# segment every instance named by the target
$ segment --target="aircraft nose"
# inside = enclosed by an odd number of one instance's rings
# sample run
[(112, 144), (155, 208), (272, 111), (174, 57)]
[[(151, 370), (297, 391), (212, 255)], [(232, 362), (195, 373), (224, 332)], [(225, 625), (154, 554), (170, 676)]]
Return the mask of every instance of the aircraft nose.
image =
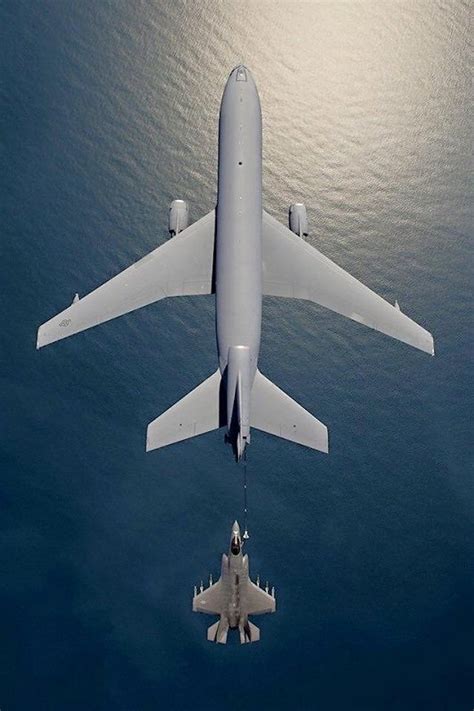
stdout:
[(237, 521), (235, 521), (232, 528), (231, 545), (230, 544), (231, 553), (236, 556), (240, 554), (242, 544), (239, 525)]
[(241, 64), (236, 66), (232, 71), (229, 77), (229, 80), (233, 80), (241, 82), (247, 82), (251, 76), (250, 72), (245, 65)]
[(247, 81), (247, 70), (245, 66), (241, 65), (235, 68), (235, 77), (236, 81)]

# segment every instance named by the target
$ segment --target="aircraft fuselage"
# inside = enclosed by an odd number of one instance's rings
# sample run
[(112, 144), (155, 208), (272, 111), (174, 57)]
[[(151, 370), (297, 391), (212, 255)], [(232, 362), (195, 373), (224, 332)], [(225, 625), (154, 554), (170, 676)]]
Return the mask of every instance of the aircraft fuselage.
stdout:
[(235, 629), (242, 625), (247, 624), (248, 618), (246, 611), (246, 595), (249, 576), (248, 565), (248, 556), (242, 554), (241, 547), (240, 532), (239, 535), (239, 547), (237, 552), (232, 552), (232, 544), (228, 556), (222, 556), (221, 575), (225, 604), (224, 616), (227, 618), (230, 629)]
[(250, 394), (257, 367), (261, 333), (262, 283), (262, 129), (260, 102), (256, 86), (250, 72), (243, 67), (237, 67), (231, 74), (227, 82), (221, 103), (219, 125), (218, 192), (216, 214), (215, 275), (216, 285), (216, 322), (219, 368), (223, 374), (227, 371), (227, 425), (230, 433), (232, 418), (236, 419), (237, 456), (240, 457), (249, 439)]

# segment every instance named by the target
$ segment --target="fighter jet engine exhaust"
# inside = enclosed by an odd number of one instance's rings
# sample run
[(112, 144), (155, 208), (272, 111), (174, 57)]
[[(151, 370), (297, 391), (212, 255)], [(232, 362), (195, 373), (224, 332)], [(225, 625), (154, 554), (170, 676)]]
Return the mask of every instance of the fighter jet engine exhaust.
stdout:
[(304, 236), (308, 236), (308, 224), (306, 208), (303, 203), (295, 203), (289, 206), (289, 229), (300, 237)]
[(180, 199), (176, 199), (171, 202), (169, 209), (168, 230), (172, 238), (188, 227), (189, 217), (189, 210), (186, 201)]

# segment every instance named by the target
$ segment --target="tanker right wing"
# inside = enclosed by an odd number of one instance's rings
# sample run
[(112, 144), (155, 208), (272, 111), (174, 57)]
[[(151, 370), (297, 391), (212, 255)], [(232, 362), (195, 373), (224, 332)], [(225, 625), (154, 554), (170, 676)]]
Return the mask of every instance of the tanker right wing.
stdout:
[(393, 306), (379, 296), (267, 213), (263, 211), (262, 233), (263, 267), (263, 294), (268, 295), (307, 299), (349, 318), (428, 353), (434, 355), (433, 337), (430, 333), (400, 311), (397, 303)]
[(46, 345), (82, 331), (167, 297), (187, 295), (210, 294), (213, 290), (213, 277), (215, 214), (214, 210), (84, 297), (79, 299), (77, 295), (70, 306), (39, 327), (37, 339), (37, 349)]

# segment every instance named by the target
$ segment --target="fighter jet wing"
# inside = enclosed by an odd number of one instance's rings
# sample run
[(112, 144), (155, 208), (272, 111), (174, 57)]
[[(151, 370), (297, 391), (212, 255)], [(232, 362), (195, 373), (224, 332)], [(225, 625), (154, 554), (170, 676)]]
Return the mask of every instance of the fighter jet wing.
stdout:
[(256, 585), (252, 581), (248, 580), (247, 595), (247, 611), (248, 615), (267, 614), (265, 613), (275, 612), (276, 606), (276, 602), (274, 598), (264, 590)]
[(221, 582), (220, 580), (193, 598), (193, 611), (209, 614), (221, 614), (222, 608), (222, 599)]
[(262, 242), (263, 256), (263, 294), (270, 295), (306, 299), (319, 304), (351, 319), (433, 355), (434, 347), (432, 335), (400, 311), (398, 305), (393, 306), (372, 291), (268, 214), (263, 210)]
[(211, 294), (213, 287), (214, 230), (216, 214), (212, 211), (205, 216), (153, 251), (81, 299), (75, 298), (71, 306), (39, 327), (36, 347), (39, 348), (122, 315), (169, 296), (204, 294)]

